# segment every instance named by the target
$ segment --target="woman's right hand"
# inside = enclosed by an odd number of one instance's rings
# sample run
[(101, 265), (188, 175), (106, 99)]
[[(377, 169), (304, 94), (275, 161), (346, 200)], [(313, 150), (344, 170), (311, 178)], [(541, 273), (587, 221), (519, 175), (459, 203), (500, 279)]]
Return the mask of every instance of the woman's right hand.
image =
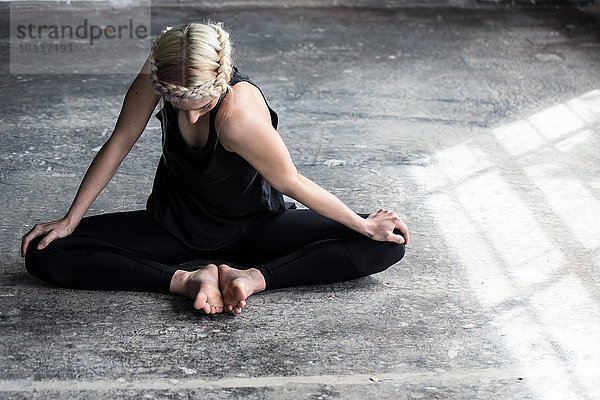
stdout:
[(37, 224), (26, 234), (22, 237), (21, 251), (21, 255), (23, 258), (26, 254), (27, 249), (30, 242), (37, 237), (46, 235), (38, 244), (37, 249), (40, 250), (44, 248), (55, 239), (65, 237), (72, 233), (75, 227), (70, 225), (68, 221), (64, 218), (59, 220), (51, 222)]

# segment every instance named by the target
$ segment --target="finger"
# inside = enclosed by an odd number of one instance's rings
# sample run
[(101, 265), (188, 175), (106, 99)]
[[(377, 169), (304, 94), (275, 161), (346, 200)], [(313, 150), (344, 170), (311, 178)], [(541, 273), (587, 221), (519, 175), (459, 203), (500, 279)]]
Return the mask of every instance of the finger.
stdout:
[(47, 233), (45, 237), (40, 242), (37, 247), (38, 251), (43, 249), (50, 243), (57, 238), (58, 238), (58, 234), (55, 230), (51, 230), (51, 231)]
[(409, 233), (408, 227), (400, 217), (396, 216), (395, 219), (395, 230), (399, 231), (401, 235), (405, 238), (406, 243), (408, 243)]
[(398, 228), (394, 230), (394, 233), (395, 235), (403, 238), (405, 244), (408, 244), (409, 240), (409, 233), (407, 228), (405, 227), (402, 229)]
[(32, 239), (36, 237), (34, 236), (32, 237), (29, 233), (22, 238), (21, 249), (21, 257), (23, 257), (26, 255), (26, 251), (29, 244)]
[(409, 230), (406, 224), (402, 221), (400, 231), (403, 237), (404, 237), (405, 243), (406, 244), (408, 245), (409, 241), (410, 233), (409, 235)]
[(26, 251), (30, 242), (37, 237), (42, 235), (45, 233), (39, 225), (35, 225), (27, 234), (23, 236), (22, 240), (21, 251), (21, 255), (25, 257)]
[(388, 236), (387, 240), (398, 244), (404, 244), (405, 242), (405, 240), (403, 236), (395, 234), (392, 234)]

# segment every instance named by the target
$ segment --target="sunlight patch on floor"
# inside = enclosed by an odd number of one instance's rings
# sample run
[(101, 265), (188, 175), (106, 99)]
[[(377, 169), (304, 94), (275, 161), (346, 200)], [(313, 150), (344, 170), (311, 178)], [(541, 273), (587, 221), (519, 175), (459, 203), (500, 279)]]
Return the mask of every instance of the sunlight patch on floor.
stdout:
[[(576, 272), (582, 267), (596, 269), (600, 266), (600, 202), (596, 193), (600, 187), (598, 179), (584, 171), (571, 171), (565, 161), (585, 153), (598, 140), (600, 116), (600, 90), (594, 90), (578, 97), (492, 130), (490, 136), (480, 136), (436, 152), (435, 164), (428, 167), (415, 167), (410, 170), (414, 180), (429, 193), (426, 204), (439, 229), (443, 234), (449, 254), (456, 258), (469, 282), (474, 295), (484, 308), (496, 307), (492, 323), (502, 338), (505, 348), (525, 373), (535, 364), (549, 371), (569, 367), (574, 373), (566, 373), (560, 378), (541, 375), (532, 376), (526, 382), (537, 398), (546, 399), (592, 396), (600, 391), (600, 379), (585, 379), (586, 371), (600, 366), (600, 308), (597, 300), (590, 292), (590, 287), (596, 287), (593, 274), (583, 282)], [(572, 251), (595, 265), (583, 266), (573, 262)], [(562, 232), (575, 240), (565, 240), (555, 232)], [(497, 154), (498, 145), (506, 154)]]

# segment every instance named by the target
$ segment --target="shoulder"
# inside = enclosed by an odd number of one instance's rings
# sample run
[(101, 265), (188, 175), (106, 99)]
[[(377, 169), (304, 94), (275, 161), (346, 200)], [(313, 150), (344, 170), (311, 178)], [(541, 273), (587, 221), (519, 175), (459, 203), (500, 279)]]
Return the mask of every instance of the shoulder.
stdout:
[(254, 84), (243, 81), (235, 84), (224, 97), (215, 118), (215, 127), (224, 145), (228, 141), (241, 139), (240, 135), (250, 134), (256, 128), (266, 125), (271, 126), (271, 117), (267, 105), (261, 92)]
[[(266, 105), (262, 94), (259, 88), (252, 83), (245, 81), (241, 81), (232, 86), (231, 88), (224, 98), (222, 104), (223, 107), (227, 107), (237, 111), (255, 111), (255, 107), (261, 108)], [(251, 108), (245, 108), (249, 106)]]

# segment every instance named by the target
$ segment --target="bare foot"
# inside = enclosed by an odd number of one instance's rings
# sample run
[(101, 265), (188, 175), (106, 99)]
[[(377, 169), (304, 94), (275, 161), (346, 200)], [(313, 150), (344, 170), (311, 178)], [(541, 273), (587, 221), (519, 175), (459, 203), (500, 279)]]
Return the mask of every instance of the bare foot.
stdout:
[(232, 312), (238, 315), (245, 306), (247, 298), (256, 293), (265, 290), (266, 284), (263, 276), (261, 272), (254, 268), (243, 270), (234, 269), (224, 264), (218, 266), (219, 286), (221, 291), (225, 311)]
[(173, 276), (170, 287), (170, 291), (175, 294), (179, 294), (194, 300), (194, 308), (198, 310), (202, 310), (207, 314), (213, 314), (222, 312), (223, 308), (223, 301), (219, 287), (219, 270), (215, 264), (210, 264), (191, 272), (182, 270), (177, 270)]

